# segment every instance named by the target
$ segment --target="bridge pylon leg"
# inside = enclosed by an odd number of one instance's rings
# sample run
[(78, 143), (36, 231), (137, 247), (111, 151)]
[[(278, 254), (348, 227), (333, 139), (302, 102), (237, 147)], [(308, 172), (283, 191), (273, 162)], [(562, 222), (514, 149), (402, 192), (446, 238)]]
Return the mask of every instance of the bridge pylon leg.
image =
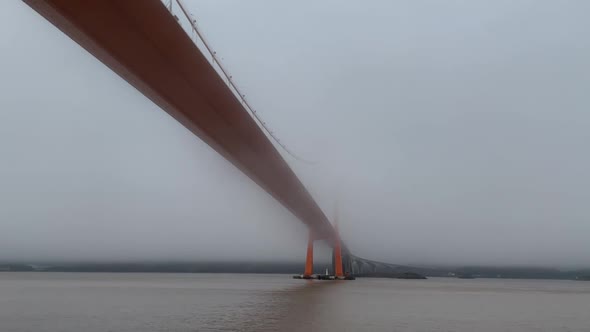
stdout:
[(314, 237), (310, 229), (307, 248), (307, 252), (306, 259), (304, 275), (305, 277), (309, 277), (313, 275), (313, 261), (314, 241)]
[(339, 238), (337, 238), (333, 249), (334, 265), (334, 271), (335, 277), (344, 277), (343, 268), (342, 252)]

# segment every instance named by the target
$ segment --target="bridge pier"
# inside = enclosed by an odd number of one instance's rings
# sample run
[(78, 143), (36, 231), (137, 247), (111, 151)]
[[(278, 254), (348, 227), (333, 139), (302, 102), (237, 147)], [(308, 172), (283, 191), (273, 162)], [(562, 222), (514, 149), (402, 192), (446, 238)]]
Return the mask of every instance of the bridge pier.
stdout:
[[(343, 256), (341, 244), (339, 239), (334, 241), (332, 255), (332, 261), (333, 275), (314, 274), (313, 270), (314, 254), (314, 243), (316, 239), (312, 231), (310, 231), (308, 239), (304, 274), (294, 276), (295, 279), (308, 279), (331, 280), (354, 280), (354, 278), (350, 272), (350, 266), (352, 265), (350, 256), (347, 253), (345, 259)], [(346, 264), (346, 273), (344, 273), (344, 265)], [(346, 258), (346, 263), (344, 261)]]
[(337, 238), (333, 248), (334, 270), (334, 274), (336, 278), (340, 278), (344, 277), (343, 268), (342, 252), (341, 247), (340, 241), (338, 233), (337, 234)]
[(314, 241), (314, 237), (312, 232), (310, 229), (307, 247), (307, 251), (306, 258), (305, 268), (303, 276), (305, 278), (311, 278), (313, 274), (313, 261)]

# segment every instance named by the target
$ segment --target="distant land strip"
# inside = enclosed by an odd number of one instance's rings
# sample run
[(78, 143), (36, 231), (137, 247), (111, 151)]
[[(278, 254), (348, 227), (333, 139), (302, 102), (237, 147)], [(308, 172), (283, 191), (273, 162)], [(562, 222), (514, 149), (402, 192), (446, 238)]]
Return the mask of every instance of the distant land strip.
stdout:
[[(8, 263), (0, 263), (0, 272), (95, 272), (146, 273), (242, 273), (265, 274), (298, 274), (302, 273), (303, 263), (298, 262), (288, 263), (266, 262), (179, 262), (175, 263), (165, 262), (154, 262), (148, 263), (144, 262), (82, 263), (43, 263), (39, 264), (7, 262)], [(403, 273), (414, 273), (429, 277), (454, 277), (467, 279), (478, 278), (540, 279), (585, 280), (590, 280), (590, 269), (566, 270), (550, 268), (516, 267), (479, 267), (475, 266), (467, 267), (442, 267), (432, 268), (407, 266)], [(317, 263), (314, 267), (316, 273), (323, 274), (327, 268), (331, 273), (331, 263)], [(387, 275), (359, 275), (359, 277), (387, 277)]]

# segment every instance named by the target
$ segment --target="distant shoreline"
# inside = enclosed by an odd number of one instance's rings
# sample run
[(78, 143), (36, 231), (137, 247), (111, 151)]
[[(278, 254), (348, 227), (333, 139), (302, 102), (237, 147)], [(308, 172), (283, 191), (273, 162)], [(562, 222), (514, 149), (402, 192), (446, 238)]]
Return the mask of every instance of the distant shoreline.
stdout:
[[(0, 272), (81, 272), (96, 273), (100, 272), (117, 273), (235, 273), (258, 274), (300, 274), (304, 263), (242, 262), (196, 262), (162, 263), (130, 262), (128, 263), (52, 263), (40, 264), (18, 263), (0, 263)], [(590, 280), (590, 269), (568, 270), (568, 271), (551, 268), (507, 267), (476, 267), (440, 268), (412, 267), (408, 266), (404, 272), (420, 274), (429, 277), (454, 277), (461, 278), (466, 275), (475, 278), (513, 279), (541, 279), (564, 280)], [(315, 271), (323, 271), (327, 268), (331, 268), (330, 263), (319, 263), (315, 265)]]

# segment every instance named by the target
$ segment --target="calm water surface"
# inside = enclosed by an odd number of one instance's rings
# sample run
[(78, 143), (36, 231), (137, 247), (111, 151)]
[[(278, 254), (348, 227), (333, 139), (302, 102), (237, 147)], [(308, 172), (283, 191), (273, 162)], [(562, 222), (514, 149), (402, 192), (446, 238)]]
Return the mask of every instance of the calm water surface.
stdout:
[(448, 279), (411, 280), (365, 279), (343, 282), (293, 280), (283, 275), (156, 274), (63, 273), (0, 273), (0, 332), (57, 331), (61, 332), (130, 331), (392, 331), (457, 331), (461, 332), (522, 331), (548, 332), (563, 331), (590, 331), (590, 282), (476, 279), (472, 280)]

